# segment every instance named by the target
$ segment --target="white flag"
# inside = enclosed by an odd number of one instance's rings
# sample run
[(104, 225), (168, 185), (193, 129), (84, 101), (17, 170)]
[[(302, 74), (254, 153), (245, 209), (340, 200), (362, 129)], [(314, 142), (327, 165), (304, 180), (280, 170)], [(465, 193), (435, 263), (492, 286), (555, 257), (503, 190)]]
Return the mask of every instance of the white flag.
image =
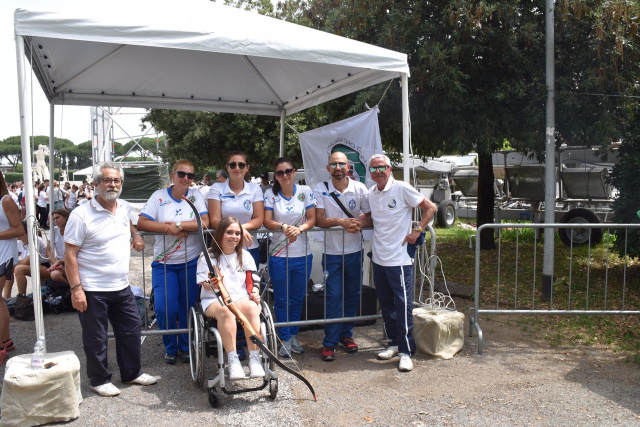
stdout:
[(374, 183), (367, 172), (369, 158), (374, 154), (382, 152), (382, 147), (377, 115), (379, 110), (375, 107), (364, 113), (320, 128), (299, 134), (300, 143), (305, 171), (306, 184), (313, 189), (318, 182), (327, 181), (331, 178), (326, 168), (330, 154), (336, 151), (341, 151), (345, 153), (351, 166), (350, 173), (354, 179), (364, 183), (369, 189)]

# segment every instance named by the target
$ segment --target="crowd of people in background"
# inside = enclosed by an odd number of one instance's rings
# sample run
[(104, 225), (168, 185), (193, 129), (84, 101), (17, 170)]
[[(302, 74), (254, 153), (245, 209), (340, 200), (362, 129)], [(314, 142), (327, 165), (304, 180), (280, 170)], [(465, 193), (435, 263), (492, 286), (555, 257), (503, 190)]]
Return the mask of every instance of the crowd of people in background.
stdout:
[[(399, 371), (411, 371), (415, 344), (412, 337), (412, 258), (405, 247), (416, 242), (435, 213), (437, 207), (409, 185), (392, 179), (390, 160), (384, 155), (374, 155), (369, 162), (369, 173), (376, 184), (369, 189), (348, 174), (352, 166), (343, 152), (331, 152), (326, 167), (331, 179), (312, 188), (294, 181), (296, 169), (292, 160), (281, 156), (273, 163), (274, 184), (265, 173), (258, 182), (251, 182), (249, 157), (239, 150), (227, 155), (225, 168), (216, 172), (214, 180), (208, 173), (196, 185), (194, 164), (184, 159), (173, 164), (170, 185), (153, 193), (140, 213), (136, 229), (129, 221), (127, 203), (118, 199), (124, 182), (124, 172), (118, 164), (97, 165), (93, 184), (85, 180), (81, 186), (46, 181), (33, 184), (39, 230), (49, 230), (49, 208), (53, 206), (53, 246), (42, 235), (37, 239), (40, 275), (69, 285), (74, 308), (79, 310), (91, 386), (99, 395), (112, 396), (119, 393), (106, 366), (106, 335), (96, 334), (94, 328), (106, 328), (106, 320), (93, 306), (127, 308), (115, 326), (138, 338), (140, 324), (131, 330), (131, 303), (122, 254), (113, 255), (115, 242), (131, 241), (131, 249), (144, 250), (144, 243), (138, 231), (155, 232), (154, 254), (151, 265), (156, 319), (161, 330), (187, 328), (189, 310), (200, 298), (205, 316), (216, 317), (227, 359), (230, 379), (245, 378), (238, 341), (244, 338), (227, 306), (217, 303), (218, 280), (206, 267), (195, 214), (200, 217), (202, 227), (216, 230), (207, 253), (222, 273), (233, 299), (254, 329), (259, 331), (260, 295), (251, 278), (262, 260), (256, 231), (266, 227), (270, 240), (267, 263), (273, 290), (273, 309), (277, 323), (299, 322), (314, 260), (307, 232), (314, 227), (342, 227), (345, 233), (329, 233), (321, 261), (326, 274), (325, 314), (327, 318), (355, 317), (360, 298), (364, 257), (362, 228), (373, 226), (373, 276), (390, 345), (377, 356), (385, 361), (399, 354)], [(19, 293), (25, 292), (30, 268), (24, 218), (24, 184), (16, 183), (7, 186), (0, 174), (1, 203), (0, 220), (0, 283), (5, 297), (11, 296), (14, 274)], [(353, 336), (353, 322), (326, 324), (321, 359), (328, 362), (335, 360), (336, 347), (343, 347), (348, 354), (359, 351)], [(139, 345), (125, 337), (117, 343), (124, 354), (134, 354), (133, 362), (119, 367), (125, 379), (145, 386), (157, 380), (141, 372), (139, 361)], [(190, 363), (189, 344), (187, 334), (163, 335), (165, 364)], [(122, 269), (111, 273), (115, 285), (101, 282), (87, 255), (107, 250)], [(279, 357), (289, 358), (304, 351), (296, 326), (279, 326)], [(14, 346), (9, 335), (7, 307), (3, 299), (0, 308), (0, 364)], [(265, 376), (258, 348), (248, 341), (250, 377)], [(124, 228), (114, 227), (108, 233), (97, 225), (122, 218)], [(412, 212), (421, 209), (421, 220), (415, 227), (412, 222)], [(197, 213), (184, 201), (191, 200)], [(94, 240), (106, 248), (95, 247)]]

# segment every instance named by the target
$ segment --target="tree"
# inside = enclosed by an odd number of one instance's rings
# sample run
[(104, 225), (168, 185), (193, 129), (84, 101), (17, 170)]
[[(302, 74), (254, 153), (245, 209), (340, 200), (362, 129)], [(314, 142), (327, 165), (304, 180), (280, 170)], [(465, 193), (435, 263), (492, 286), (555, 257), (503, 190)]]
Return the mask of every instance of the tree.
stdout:
[[(506, 138), (515, 149), (537, 151), (543, 160), (546, 91), (544, 60), (545, 20), (543, 0), (474, 1), (460, 0), (436, 0), (427, 2), (371, 0), (342, 1), (338, 0), (299, 1), (280, 4), (279, 15), (301, 24), (406, 53), (410, 67), (409, 91), (413, 150), (421, 156), (443, 153), (477, 151), (479, 156), (478, 226), (493, 221), (493, 179), (491, 153), (502, 146)], [(556, 128), (559, 135), (574, 145), (589, 143), (603, 144), (620, 134), (619, 110), (625, 104), (621, 96), (638, 87), (638, 3), (621, 0), (611, 1), (576, 0), (556, 3), (556, 72), (559, 90)], [(401, 146), (400, 89), (392, 84), (381, 107), (380, 124), (385, 149), (399, 152)], [(387, 85), (380, 85), (350, 98), (351, 107), (375, 100)], [(485, 230), (481, 237), (481, 248), (494, 248), (493, 231)], [(595, 91), (606, 96), (593, 96)]]
[(22, 160), (22, 153), (21, 140), (19, 136), (13, 136), (15, 137), (10, 137), (4, 140), (0, 143), (0, 157), (5, 159), (13, 166), (14, 170)]

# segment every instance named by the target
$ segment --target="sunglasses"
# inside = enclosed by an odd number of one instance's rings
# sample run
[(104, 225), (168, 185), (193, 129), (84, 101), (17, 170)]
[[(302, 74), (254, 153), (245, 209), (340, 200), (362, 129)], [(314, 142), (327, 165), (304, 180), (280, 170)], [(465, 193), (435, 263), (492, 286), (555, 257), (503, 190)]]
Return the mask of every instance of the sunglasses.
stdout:
[(189, 173), (182, 171), (177, 171), (173, 172), (180, 178), (184, 178), (186, 176), (188, 179), (193, 180), (195, 176), (195, 173)]
[(389, 166), (385, 165), (381, 165), (383, 166), (379, 166), (375, 167), (371, 166), (369, 168), (370, 173), (381, 172), (382, 172), (386, 171)]
[(236, 162), (226, 164), (231, 168), (229, 169), (235, 169), (236, 167), (236, 166), (240, 169), (244, 169), (247, 165), (246, 163), (240, 162), (236, 163)]
[(275, 176), (280, 178), (284, 176), (286, 174), (287, 176), (291, 175), (294, 171), (294, 169), (292, 168), (288, 168), (288, 169), (276, 171), (274, 173)]
[(332, 169), (336, 169), (336, 167), (343, 168), (345, 168), (347, 164), (348, 163), (342, 162), (338, 162), (336, 163), (329, 163), (330, 168)]

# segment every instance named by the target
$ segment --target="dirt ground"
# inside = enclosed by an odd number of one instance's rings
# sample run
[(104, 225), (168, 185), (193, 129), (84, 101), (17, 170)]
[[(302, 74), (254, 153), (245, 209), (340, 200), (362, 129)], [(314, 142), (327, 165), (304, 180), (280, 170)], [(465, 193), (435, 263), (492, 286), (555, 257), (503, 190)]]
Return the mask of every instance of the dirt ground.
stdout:
[[(188, 364), (165, 365), (162, 360), (163, 350), (160, 336), (148, 336), (143, 345), (143, 367), (146, 372), (161, 377), (157, 385), (146, 387), (121, 385), (112, 340), (109, 344), (109, 356), (114, 374), (113, 381), (123, 392), (116, 398), (99, 397), (89, 390), (77, 317), (75, 313), (45, 314), (47, 343), (49, 352), (73, 350), (80, 360), (83, 402), (80, 407), (80, 417), (68, 424), (73, 426), (118, 425), (199, 425), (203, 423), (217, 425), (385, 425), (640, 425), (640, 367), (620, 355), (601, 349), (582, 347), (551, 347), (545, 341), (530, 336), (496, 316), (490, 320), (479, 319), (485, 335), (484, 355), (477, 355), (477, 339), (466, 336), (463, 349), (451, 360), (441, 360), (419, 355), (414, 358), (414, 371), (404, 374), (397, 370), (398, 360), (380, 361), (375, 356), (384, 346), (381, 321), (369, 326), (357, 327), (354, 336), (361, 350), (354, 354), (347, 354), (338, 348), (335, 362), (323, 362), (320, 358), (323, 330), (301, 331), (300, 339), (307, 352), (295, 357), (296, 364), (313, 385), (319, 400), (314, 402), (307, 388), (292, 376), (279, 369), (279, 392), (275, 401), (269, 400), (267, 390), (222, 397), (222, 408), (214, 409), (209, 406), (206, 393), (192, 382)], [(16, 354), (31, 353), (35, 337), (35, 323), (12, 320), (10, 330), (17, 347)], [(132, 265), (137, 262), (131, 277), (133, 283), (140, 282), (141, 270), (139, 259), (133, 258)], [(462, 311), (466, 301), (457, 301)]]

